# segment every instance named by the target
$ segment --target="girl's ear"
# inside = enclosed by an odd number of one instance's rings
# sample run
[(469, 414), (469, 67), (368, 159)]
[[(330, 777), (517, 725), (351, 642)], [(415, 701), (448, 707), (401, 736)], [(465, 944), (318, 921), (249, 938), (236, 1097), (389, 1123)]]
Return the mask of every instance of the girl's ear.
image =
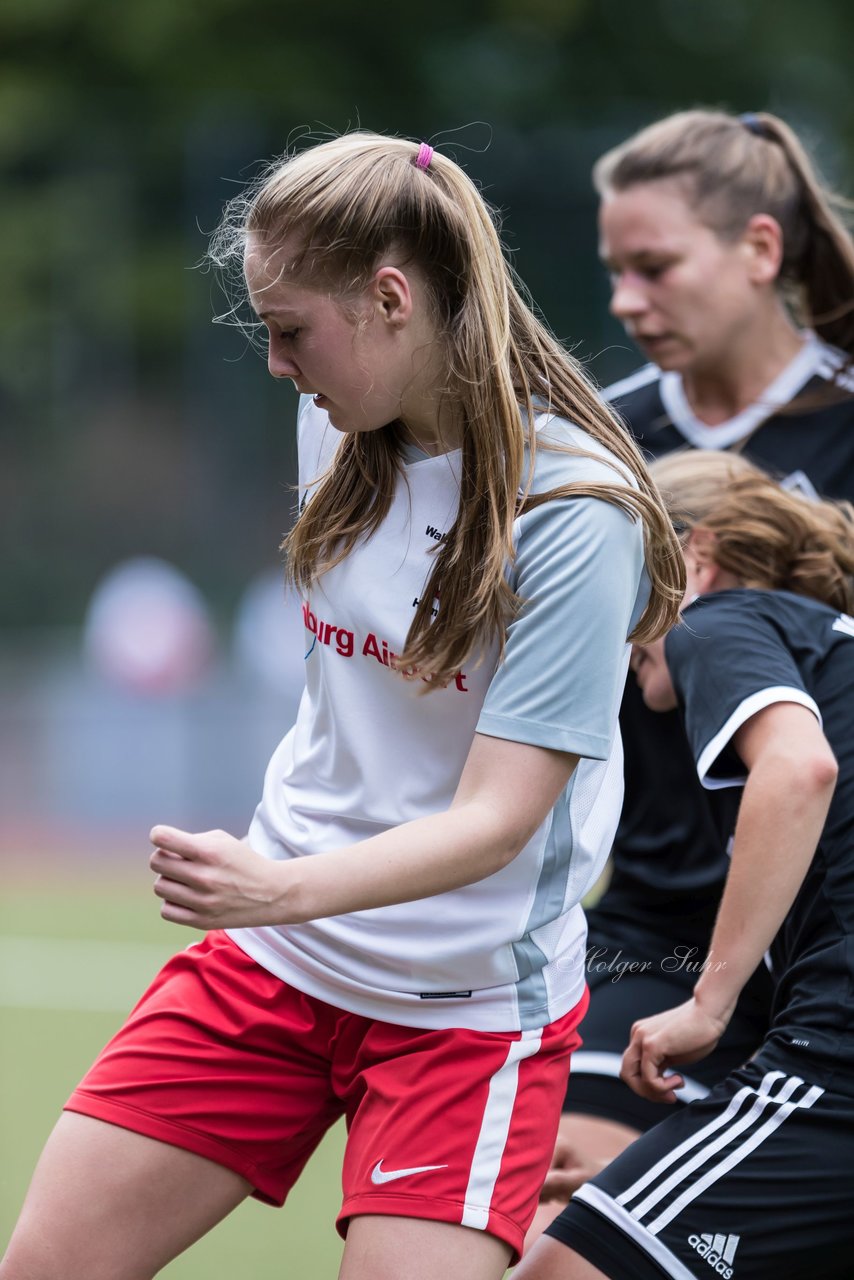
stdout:
[(384, 266), (378, 269), (373, 278), (370, 288), (375, 303), (383, 320), (393, 328), (400, 328), (410, 321), (413, 310), (413, 299), (411, 287), (405, 274), (396, 267)]
[(748, 272), (752, 283), (760, 285), (772, 284), (777, 280), (782, 266), (783, 256), (783, 234), (779, 222), (769, 214), (759, 213), (750, 218), (742, 236), (742, 243), (748, 256)]

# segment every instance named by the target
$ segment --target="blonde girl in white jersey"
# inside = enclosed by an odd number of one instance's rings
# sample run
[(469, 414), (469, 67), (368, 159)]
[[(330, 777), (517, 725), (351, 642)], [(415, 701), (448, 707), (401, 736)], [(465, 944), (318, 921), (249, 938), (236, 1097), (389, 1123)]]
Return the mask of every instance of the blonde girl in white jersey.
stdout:
[(577, 369), (519, 298), (486, 206), (461, 169), (425, 144), (355, 133), (286, 159), (231, 208), (212, 251), (222, 266), (240, 262), (252, 307), (269, 333), (269, 370), (304, 392), (300, 418), (301, 515), (287, 543), (289, 573), (303, 596), (308, 687), (295, 725), (273, 757), (248, 838), (155, 827), (152, 863), (164, 919), (208, 933), (167, 965), (73, 1095), (44, 1152), (1, 1273), (3, 1280), (139, 1280), (153, 1275), (249, 1195), (280, 1204), (326, 1128), (343, 1114), (349, 1126), (341, 1216), (345, 1280), (499, 1276), (518, 1253), (549, 1161), (576, 1027), (584, 1010), (584, 927), (578, 903), (607, 853), (619, 807), (620, 757), (613, 744), (629, 638), (650, 639), (670, 626), (683, 587), (680, 553), (639, 454)]

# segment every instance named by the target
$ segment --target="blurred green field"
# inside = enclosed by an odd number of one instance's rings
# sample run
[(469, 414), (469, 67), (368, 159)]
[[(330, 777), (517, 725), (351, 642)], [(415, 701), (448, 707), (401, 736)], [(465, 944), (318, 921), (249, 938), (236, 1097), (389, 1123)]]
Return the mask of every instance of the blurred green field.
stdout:
[[(147, 878), (116, 883), (88, 869), (78, 882), (57, 884), (46, 871), (37, 882), (26, 876), (4, 886), (0, 908), (0, 1140), (4, 1157), (0, 1163), (0, 1244), (5, 1245), (19, 1209), (35, 1161), (67, 1095), (157, 968), (160, 961), (191, 940), (191, 934), (160, 922)], [(231, 1274), (251, 1275), (254, 1280), (280, 1280), (287, 1275), (309, 1275), (314, 1280), (335, 1280), (342, 1250), (333, 1223), (340, 1200), (340, 1169), (344, 1130), (340, 1125), (326, 1138), (282, 1211), (249, 1200), (211, 1234), (160, 1274), (171, 1280), (205, 1280)]]

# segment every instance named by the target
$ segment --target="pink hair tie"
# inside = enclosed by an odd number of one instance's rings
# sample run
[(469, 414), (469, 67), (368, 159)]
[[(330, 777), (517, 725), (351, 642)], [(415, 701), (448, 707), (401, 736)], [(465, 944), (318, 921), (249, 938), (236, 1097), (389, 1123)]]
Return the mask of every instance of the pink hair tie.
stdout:
[(429, 167), (434, 153), (434, 149), (429, 144), (422, 142), (414, 162), (416, 167), (426, 171)]

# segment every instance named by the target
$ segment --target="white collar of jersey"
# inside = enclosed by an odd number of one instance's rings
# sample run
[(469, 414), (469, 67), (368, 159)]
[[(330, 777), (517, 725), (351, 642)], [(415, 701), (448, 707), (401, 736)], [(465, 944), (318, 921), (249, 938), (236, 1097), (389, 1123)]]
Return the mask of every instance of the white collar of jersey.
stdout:
[(402, 459), (404, 467), (408, 468), (426, 461), (435, 461), (439, 458), (455, 458), (460, 452), (459, 448), (436, 454), (429, 454), (417, 444), (405, 439), (400, 446)]
[(725, 449), (748, 436), (781, 407), (789, 403), (814, 375), (828, 372), (829, 359), (835, 352), (814, 333), (806, 331), (804, 344), (796, 355), (766, 389), (759, 398), (740, 413), (725, 422), (711, 426), (696, 417), (685, 395), (681, 375), (675, 371), (661, 374), (660, 393), (665, 410), (673, 424), (693, 447), (711, 449)]

